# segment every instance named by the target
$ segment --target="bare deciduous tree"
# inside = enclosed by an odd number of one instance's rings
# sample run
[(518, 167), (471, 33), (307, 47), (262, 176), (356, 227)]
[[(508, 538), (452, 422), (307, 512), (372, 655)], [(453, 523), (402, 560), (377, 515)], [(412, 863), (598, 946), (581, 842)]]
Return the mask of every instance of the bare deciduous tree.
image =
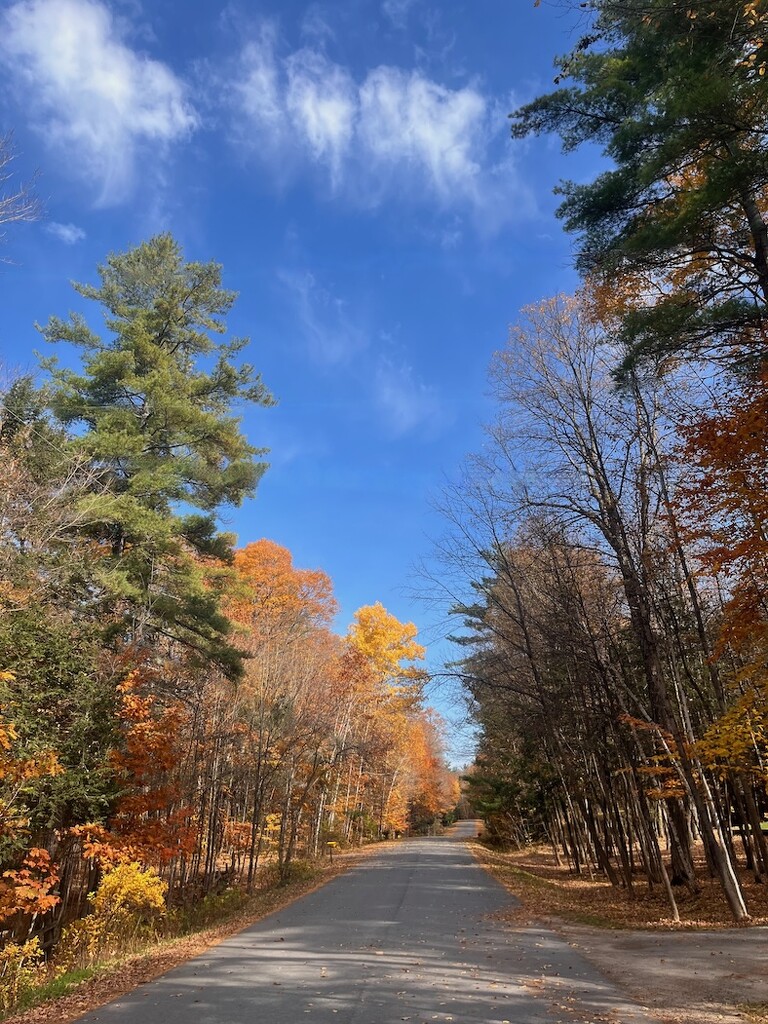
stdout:
[[(29, 222), (37, 219), (42, 214), (42, 205), (35, 191), (35, 179), (24, 181), (18, 181), (12, 167), (17, 154), (14, 145), (13, 134), (8, 132), (0, 137), (0, 225), (19, 222)], [(0, 231), (0, 239), (4, 239), (5, 233)]]

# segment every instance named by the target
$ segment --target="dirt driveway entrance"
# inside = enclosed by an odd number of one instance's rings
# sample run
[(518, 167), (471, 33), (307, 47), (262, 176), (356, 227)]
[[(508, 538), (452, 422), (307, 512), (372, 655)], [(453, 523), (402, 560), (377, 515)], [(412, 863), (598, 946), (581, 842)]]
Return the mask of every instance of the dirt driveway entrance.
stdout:
[(557, 930), (623, 990), (642, 1004), (656, 1011), (661, 1020), (683, 1024), (734, 1024), (758, 1018), (743, 1015), (736, 1008), (741, 1004), (765, 1004), (768, 1011), (768, 927), (761, 927), (700, 931), (661, 932), (604, 930), (558, 923)]

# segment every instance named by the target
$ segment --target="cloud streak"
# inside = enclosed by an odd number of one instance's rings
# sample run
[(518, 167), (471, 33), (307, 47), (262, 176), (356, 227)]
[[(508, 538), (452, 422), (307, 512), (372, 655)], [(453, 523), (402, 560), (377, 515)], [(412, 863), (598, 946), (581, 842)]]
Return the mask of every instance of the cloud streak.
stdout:
[(45, 230), (51, 235), (67, 245), (74, 245), (86, 238), (86, 234), (84, 230), (76, 225), (71, 223), (51, 222), (45, 225)]
[(357, 81), (349, 69), (329, 59), (323, 52), (308, 46), (281, 56), (273, 26), (267, 24), (243, 47), (235, 77), (236, 105), (241, 116), (239, 135), (251, 144), (252, 152), (267, 163), (283, 181), (288, 172), (318, 171), (334, 195), (347, 197), (364, 206), (376, 206), (394, 194), (434, 202), (441, 208), (469, 208), (489, 223), (491, 210), (501, 224), (516, 215), (516, 207), (531, 208), (530, 194), (520, 183), (508, 156), (502, 149), (506, 120), (498, 116), (498, 108), (474, 85), (453, 89), (436, 82), (422, 72), (390, 66), (375, 67)]
[(418, 379), (411, 365), (396, 362), (386, 356), (381, 356), (376, 369), (375, 380), (375, 402), (389, 430), (394, 437), (399, 438), (418, 431), (423, 437), (431, 438), (437, 435), (445, 424), (445, 414), (439, 397), (435, 389)]
[(317, 362), (329, 365), (335, 365), (347, 362), (367, 346), (367, 335), (360, 325), (351, 317), (347, 303), (322, 285), (310, 271), (281, 270), (278, 274), (278, 279), (289, 295), (292, 309), (299, 323), (304, 340), (311, 355)]
[(298, 325), (302, 341), (313, 361), (321, 365), (337, 368), (343, 367), (357, 379), (355, 391), (368, 412), (373, 411), (382, 431), (393, 440), (416, 434), (430, 441), (441, 432), (449, 419), (437, 390), (420, 379), (415, 371), (394, 348), (388, 335), (379, 332), (378, 343), (391, 350), (377, 353), (372, 349), (370, 333), (364, 328), (362, 318), (347, 302), (321, 283), (310, 270), (285, 270), (278, 271), (278, 279), (289, 301), (290, 310)]
[(382, 10), (385, 15), (392, 23), (396, 28), (405, 29), (409, 13), (417, 0), (385, 0), (382, 4)]
[(24, 91), (25, 105), (32, 125), (54, 151), (66, 158), (69, 169), (98, 188), (97, 204), (108, 205), (124, 200), (134, 187), (137, 163), (146, 147), (151, 147), (154, 164), (165, 147), (190, 135), (197, 125), (197, 116), (187, 99), (185, 87), (168, 66), (133, 50), (124, 40), (109, 9), (97, 0), (20, 0), (7, 8), (0, 18), (0, 59), (16, 88)]

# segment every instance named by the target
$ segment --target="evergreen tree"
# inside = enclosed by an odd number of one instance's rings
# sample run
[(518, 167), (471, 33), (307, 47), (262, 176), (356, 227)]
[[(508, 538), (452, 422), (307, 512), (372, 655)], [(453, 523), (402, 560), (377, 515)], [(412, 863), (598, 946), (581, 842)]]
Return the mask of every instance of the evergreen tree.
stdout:
[[(95, 625), (75, 622), (48, 605), (35, 603), (0, 618), (0, 661), (11, 676), (0, 680), (0, 707), (19, 734), (27, 756), (34, 757), (45, 751), (54, 751), (60, 768), (56, 773), (26, 780), (17, 799), (24, 806), (28, 829), (20, 830), (15, 842), (31, 837), (34, 843), (50, 844), (52, 833), (83, 822), (104, 820), (117, 789), (109, 754), (117, 739), (114, 709), (117, 673), (105, 657)], [(5, 852), (0, 845), (0, 860)]]
[(204, 577), (201, 559), (229, 560), (232, 539), (217, 532), (216, 515), (222, 506), (237, 505), (253, 492), (266, 464), (256, 460), (265, 453), (247, 442), (233, 407), (242, 401), (267, 406), (273, 401), (253, 367), (234, 363), (248, 340), (217, 341), (236, 295), (221, 287), (221, 267), (213, 263), (185, 263), (178, 243), (164, 233), (123, 254), (113, 255), (99, 268), (100, 286), (75, 284), (77, 293), (102, 305), (108, 334), (103, 337), (91, 331), (82, 315), (71, 314), (67, 321), (54, 317), (41, 330), (48, 342), (70, 342), (82, 351), (82, 370), (60, 368), (54, 358), (43, 361), (51, 376), (49, 405), (57, 421), (70, 431), (69, 452), (86, 460), (95, 478), (91, 492), (84, 500), (88, 533), (101, 550), (100, 598), (123, 603), (123, 632), (131, 642), (163, 635), (199, 650), (203, 657), (215, 653), (232, 661), (232, 652), (220, 643), (229, 626), (219, 610), (216, 591)]
[(570, 82), (513, 113), (515, 137), (554, 131), (561, 135), (566, 151), (587, 143), (599, 144), (615, 165), (586, 184), (564, 183), (560, 189), (565, 199), (559, 211), (568, 228), (583, 234), (577, 263), (582, 272), (604, 278), (615, 287), (617, 275), (634, 276), (636, 301), (629, 306), (624, 321), (624, 339), (629, 346), (628, 365), (645, 355), (728, 346), (730, 357), (762, 357), (762, 333), (768, 314), (768, 84), (767, 5), (761, 0), (592, 0), (582, 5), (594, 15), (594, 24), (569, 57), (560, 60), (557, 82)]

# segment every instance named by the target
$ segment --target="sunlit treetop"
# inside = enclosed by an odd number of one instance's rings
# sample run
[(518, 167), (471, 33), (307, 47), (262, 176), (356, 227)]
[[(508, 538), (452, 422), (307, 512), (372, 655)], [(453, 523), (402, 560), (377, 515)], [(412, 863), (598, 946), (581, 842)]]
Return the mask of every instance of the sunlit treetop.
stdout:
[(387, 611), (379, 601), (372, 605), (361, 607), (355, 614), (354, 621), (349, 630), (348, 637), (351, 646), (365, 658), (381, 682), (397, 688), (420, 684), (425, 678), (425, 671), (412, 663), (425, 658), (425, 648), (415, 640), (418, 630), (413, 623), (403, 623)]

